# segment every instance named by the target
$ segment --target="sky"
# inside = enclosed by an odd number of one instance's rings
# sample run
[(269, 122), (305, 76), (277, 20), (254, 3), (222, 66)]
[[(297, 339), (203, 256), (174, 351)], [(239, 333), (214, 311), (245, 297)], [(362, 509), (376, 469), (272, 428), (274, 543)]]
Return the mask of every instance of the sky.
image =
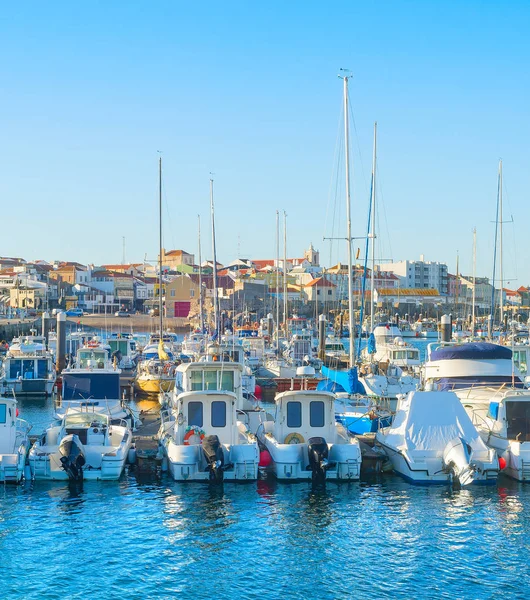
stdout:
[(473, 227), (477, 232), (476, 275), (492, 276), (499, 158), (503, 160), (503, 279), (508, 288), (530, 284), (529, 131), (530, 2), (522, 1), (434, 1), (237, 2), (121, 1), (5, 3), (0, 14), (0, 256), (101, 264), (122, 262), (124, 236), (126, 262), (156, 261), (158, 250), (158, 157), (163, 159), (163, 227), (165, 248), (198, 253), (197, 221), (201, 217), (203, 259), (211, 256), (209, 181), (213, 177), (218, 260), (225, 264), (237, 258), (271, 259), (276, 253), (276, 210), (287, 213), (287, 255), (298, 258), (312, 242), (325, 266), (346, 260), (346, 241), (346, 235), (340, 67), (350, 69), (352, 222), (355, 248), (364, 246), (369, 195), (374, 121), (378, 123), (376, 197), (377, 261), (419, 259), (446, 262), (451, 271), (472, 272)]

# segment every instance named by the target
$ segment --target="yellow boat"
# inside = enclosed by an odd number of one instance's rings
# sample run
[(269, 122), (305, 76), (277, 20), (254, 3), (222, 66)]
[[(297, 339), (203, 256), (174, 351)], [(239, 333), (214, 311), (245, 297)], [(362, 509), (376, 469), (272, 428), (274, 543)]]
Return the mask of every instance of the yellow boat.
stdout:
[(141, 394), (157, 395), (161, 392), (167, 392), (173, 390), (175, 383), (175, 369), (176, 365), (172, 362), (167, 362), (156, 359), (151, 359), (139, 363), (137, 370), (137, 374), (134, 383), (135, 390)]

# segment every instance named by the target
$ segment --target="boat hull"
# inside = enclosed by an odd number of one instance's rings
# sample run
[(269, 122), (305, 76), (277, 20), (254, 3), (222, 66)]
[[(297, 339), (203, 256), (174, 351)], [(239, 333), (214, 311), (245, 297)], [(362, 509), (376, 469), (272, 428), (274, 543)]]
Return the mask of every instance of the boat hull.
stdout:
[(175, 383), (175, 379), (156, 379), (136, 379), (134, 386), (136, 391), (141, 394), (152, 395), (157, 395), (161, 392), (168, 392), (173, 390)]

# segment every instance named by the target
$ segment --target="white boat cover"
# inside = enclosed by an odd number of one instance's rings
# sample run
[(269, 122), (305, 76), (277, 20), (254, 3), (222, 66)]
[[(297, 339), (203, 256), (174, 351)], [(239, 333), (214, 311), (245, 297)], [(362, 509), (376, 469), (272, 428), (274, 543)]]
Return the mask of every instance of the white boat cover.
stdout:
[(461, 437), (471, 448), (475, 457), (483, 453), (488, 454), (488, 450), (456, 394), (452, 392), (430, 391), (422, 392), (416, 391), (410, 393), (401, 401), (392, 425), (381, 432), (378, 436), (385, 445), (394, 448), (408, 451), (411, 455), (422, 456), (442, 456), (444, 449), (449, 442), (457, 437)]

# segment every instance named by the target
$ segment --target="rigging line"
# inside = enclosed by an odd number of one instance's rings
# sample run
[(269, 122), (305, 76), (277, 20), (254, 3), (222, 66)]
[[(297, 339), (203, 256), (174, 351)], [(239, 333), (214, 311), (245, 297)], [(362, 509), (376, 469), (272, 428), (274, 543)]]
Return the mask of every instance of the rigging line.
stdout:
[[(342, 204), (338, 202), (339, 186), (339, 177), (340, 173), (338, 167), (336, 170), (335, 183), (334, 190), (335, 188), (334, 206), (332, 226), (332, 232), (331, 234), (332, 238), (330, 241), (330, 257), (329, 264), (332, 265), (332, 256), (334, 251), (336, 251), (334, 244), (337, 244), (337, 240), (334, 238), (338, 237), (336, 232), (337, 224), (340, 220)], [(342, 160), (342, 149), (340, 149), (339, 154), (338, 161)], [(337, 210), (339, 214), (337, 216)]]
[(355, 140), (356, 138), (361, 173), (362, 179), (364, 183), (365, 188), (368, 187), (367, 182), (366, 174), (365, 173), (360, 144), (360, 142), (357, 130), (356, 123), (353, 111), (353, 106), (351, 100), (349, 92), (348, 94), (348, 103), (350, 116), (355, 134)]
[(339, 117), (337, 127), (336, 142), (334, 152), (331, 172), (329, 185), (328, 192), (328, 199), (326, 209), (326, 215), (324, 225), (324, 233), (323, 237), (326, 237), (326, 228), (327, 230), (329, 212), (331, 201), (331, 192), (333, 188), (333, 176), (334, 166), (338, 164), (339, 159), (338, 155), (341, 151), (342, 131), (341, 125), (343, 116), (343, 111), (342, 100), (341, 102), (341, 108), (339, 112)]
[[(367, 231), (365, 245), (365, 251), (363, 275), (361, 297), (361, 302), (359, 322), (361, 326), (361, 332), (364, 317), (365, 299), (366, 284), (367, 274), (368, 254), (370, 238), (369, 239), (372, 215), (372, 200), (374, 179), (372, 175), (372, 180), (370, 188), (370, 200), (368, 212)], [(359, 335), (358, 344), (358, 356), (361, 356), (361, 343), (362, 335)], [(371, 305), (374, 305), (371, 297)]]
[[(516, 234), (515, 220), (513, 219), (512, 208), (505, 178), (503, 178), (503, 189), (504, 193), (503, 198), (507, 202), (509, 209), (511, 223), (513, 227), (512, 244), (513, 258), (509, 261), (515, 268), (515, 280), (519, 279), (518, 278), (518, 270), (516, 244), (516, 240), (519, 238)], [(514, 279), (512, 277), (512, 282)]]
[[(381, 235), (380, 243), (378, 244), (380, 253), (381, 253), (379, 262), (381, 262), (382, 257), (386, 254), (389, 258), (393, 258), (392, 242), (391, 240), (388, 221), (385, 201), (384, 196), (383, 184), (378, 166), (376, 166), (376, 173), (378, 181), (378, 195), (379, 201), (377, 204), (377, 218), (379, 223), (381, 223), (380, 210), (382, 211), (385, 228), (386, 238), (388, 242), (389, 249), (389, 253), (384, 253), (382, 245), (383, 240)], [(380, 205), (382, 209), (379, 209)]]

